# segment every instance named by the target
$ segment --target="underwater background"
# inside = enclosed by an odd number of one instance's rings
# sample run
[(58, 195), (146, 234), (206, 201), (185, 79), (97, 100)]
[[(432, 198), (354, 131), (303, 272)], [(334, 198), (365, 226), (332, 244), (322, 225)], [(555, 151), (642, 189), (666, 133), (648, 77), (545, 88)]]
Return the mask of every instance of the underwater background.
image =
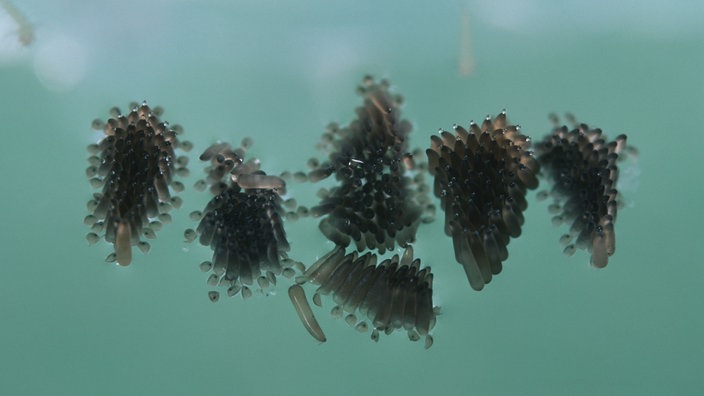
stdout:
[[(696, 1), (544, 1), (351, 2), (201, 1), (13, 1), (21, 15), (0, 8), (0, 167), (2, 219), (0, 289), (0, 394), (432, 394), (697, 394), (704, 386), (704, 246), (701, 242), (703, 189), (701, 183), (704, 109), (704, 3)], [(331, 299), (313, 309), (328, 338), (325, 344), (313, 340), (301, 325), (286, 292), (291, 281), (281, 276), (273, 294), (208, 300), (207, 276), (197, 266), (212, 255), (209, 248), (184, 242), (184, 230), (196, 226), (187, 214), (204, 206), (211, 196), (192, 187), (205, 173), (197, 154), (219, 139), (237, 145), (246, 135), (255, 139), (251, 152), (269, 174), (305, 169), (309, 157), (325, 158), (314, 148), (329, 121), (348, 124), (361, 100), (354, 90), (366, 73), (392, 81), (392, 91), (404, 95), (403, 117), (413, 122), (410, 147), (428, 148), (430, 134), (507, 110), (508, 117), (536, 141), (552, 130), (547, 114), (573, 112), (579, 120), (602, 128), (611, 139), (624, 132), (641, 155), (622, 164), (619, 188), (625, 201), (616, 223), (616, 252), (605, 269), (593, 269), (584, 250), (566, 258), (558, 241), (566, 228), (552, 226), (546, 202), (537, 202), (535, 190), (529, 193), (522, 236), (511, 241), (503, 272), (480, 292), (472, 291), (443, 231), (443, 213), (438, 209), (435, 222), (419, 227), (415, 255), (434, 270), (434, 303), (442, 307), (429, 350), (398, 332), (375, 343), (329, 314)], [(87, 147), (102, 136), (89, 127), (95, 118), (107, 119), (109, 108), (143, 100), (166, 109), (162, 119), (184, 126), (183, 138), (194, 143), (182, 206), (154, 240), (147, 256), (135, 249), (132, 265), (123, 268), (103, 261), (113, 247), (103, 241), (88, 247), (85, 203), (94, 193), (85, 175)], [(332, 248), (311, 218), (285, 223), (291, 249), (289, 256), (309, 265)], [(290, 183), (287, 192), (305, 206), (314, 206), (316, 185)]]

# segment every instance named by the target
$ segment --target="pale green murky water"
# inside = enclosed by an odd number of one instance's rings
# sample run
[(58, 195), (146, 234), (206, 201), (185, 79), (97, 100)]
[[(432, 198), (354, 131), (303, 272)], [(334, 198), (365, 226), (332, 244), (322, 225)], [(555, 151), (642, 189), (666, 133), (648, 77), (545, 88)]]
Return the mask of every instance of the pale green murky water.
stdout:
[[(322, 0), (287, 6), (273, 2), (164, 2), (14, 1), (36, 28), (35, 42), (28, 48), (18, 48), (12, 19), (0, 11), (0, 174), (3, 185), (0, 284), (0, 394), (435, 394), (695, 394), (702, 388), (704, 253), (699, 237), (704, 191), (700, 184), (704, 86), (703, 7), (696, 1), (567, 3), (543, 1), (460, 2), (418, 5), (363, 3), (330, 5)], [(286, 294), (289, 283), (282, 277), (273, 296), (208, 302), (206, 279), (197, 264), (211, 256), (208, 248), (183, 243), (183, 229), (196, 225), (187, 216), (210, 198), (190, 187), (203, 173), (195, 155), (217, 139), (239, 142), (243, 136), (255, 137), (253, 152), (271, 174), (304, 167), (328, 121), (350, 122), (360, 101), (353, 90), (366, 72), (389, 79), (406, 100), (404, 115), (414, 124), (411, 146), (427, 146), (430, 133), (507, 109), (510, 118), (537, 140), (550, 130), (547, 113), (569, 111), (612, 136), (625, 132), (642, 153), (621, 177), (626, 204), (617, 221), (617, 251), (605, 270), (590, 269), (585, 251), (565, 258), (557, 239), (565, 230), (551, 226), (546, 204), (530, 194), (523, 236), (511, 242), (503, 273), (481, 292), (471, 291), (439, 221), (420, 229), (415, 253), (435, 272), (435, 302), (444, 309), (434, 330), (435, 345), (427, 351), (401, 334), (383, 338), (377, 345), (327, 314), (333, 303), (315, 311), (329, 341), (318, 345), (302, 328)], [(103, 242), (88, 248), (83, 220), (92, 191), (84, 175), (87, 144), (99, 139), (89, 126), (94, 117), (106, 118), (109, 107), (145, 99), (166, 109), (163, 119), (185, 126), (185, 137), (195, 144), (183, 207), (158, 235), (148, 256), (136, 252), (132, 266), (123, 269), (102, 261), (112, 248)], [(311, 220), (287, 224), (292, 257), (308, 263), (331, 248)], [(464, 78), (458, 74), (461, 13), (466, 9), (470, 15), (475, 71)], [(310, 206), (310, 187), (291, 185), (288, 191)]]

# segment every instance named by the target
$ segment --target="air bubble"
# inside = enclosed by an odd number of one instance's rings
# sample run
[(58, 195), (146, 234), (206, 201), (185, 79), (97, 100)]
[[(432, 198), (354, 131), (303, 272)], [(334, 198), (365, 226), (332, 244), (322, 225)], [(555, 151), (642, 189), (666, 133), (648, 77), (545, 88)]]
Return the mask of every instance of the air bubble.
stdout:
[(213, 266), (212, 262), (208, 261), (205, 261), (200, 264), (199, 265), (199, 269), (203, 272), (207, 272), (211, 270)]
[(91, 230), (96, 233), (100, 233), (104, 230), (105, 224), (103, 221), (98, 221), (91, 226)]
[(572, 240), (573, 238), (574, 237), (570, 234), (563, 234), (560, 238), (560, 244), (564, 246), (568, 245)]
[(87, 167), (85, 172), (87, 177), (89, 178), (93, 178), (97, 175), (98, 171), (98, 168), (94, 166), (91, 166)]
[(261, 276), (257, 278), (257, 282), (259, 286), (262, 290), (264, 290), (268, 289), (270, 285), (268, 280), (265, 276)]
[[(166, 201), (162, 202), (159, 202), (158, 207), (159, 211), (162, 213), (166, 213), (172, 210), (173, 208), (173, 206), (168, 202), (164, 202)], [(166, 223), (168, 222), (163, 222)]]
[(227, 293), (230, 298), (238, 293), (239, 293), (242, 287), (240, 284), (235, 284), (227, 289)]
[(96, 189), (101, 188), (104, 184), (104, 180), (103, 180), (99, 178), (91, 178), (89, 181), (91, 185), (92, 188)]
[(184, 151), (188, 152), (189, 151), (193, 148), (193, 144), (189, 141), (182, 141), (180, 144), (180, 148)]
[(573, 244), (569, 244), (571, 245), (567, 245), (563, 250), (563, 253), (567, 256), (572, 256), (576, 251), (576, 246)]
[(299, 172), (301, 171), (293, 173), (293, 177), (294, 181), (301, 183), (305, 182), (308, 180), (308, 176), (303, 172)]
[(189, 158), (186, 156), (179, 156), (176, 160), (176, 164), (182, 167), (185, 167), (189, 162)]
[(174, 192), (179, 193), (183, 191), (184, 191), (185, 187), (184, 184), (178, 181), (174, 181), (171, 183), (172, 189), (173, 187)]
[(286, 268), (282, 270), (282, 275), (287, 278), (290, 279), (292, 279), (295, 275), (295, 271), (291, 268)]
[(246, 300), (252, 297), (252, 293), (251, 289), (246, 286), (243, 286), (241, 290), (241, 293), (243, 300)]
[(205, 190), (207, 187), (207, 183), (206, 181), (201, 179), (202, 180), (199, 180), (194, 183), (194, 187), (197, 191), (201, 192)]
[(555, 203), (548, 205), (548, 212), (551, 214), (556, 214), (560, 213), (562, 209), (560, 205), (556, 203)]
[(210, 301), (214, 303), (218, 301), (220, 296), (219, 292), (215, 291), (209, 291), (208, 293), (208, 297)]
[(105, 126), (105, 123), (100, 119), (94, 119), (91, 124), (91, 128), (95, 130), (103, 130)]
[(98, 201), (92, 199), (87, 202), (86, 203), (86, 208), (87, 208), (89, 212), (95, 212), (95, 210), (98, 206)]
[(184, 233), (185, 242), (190, 243), (194, 241), (197, 237), (197, 234), (195, 230), (191, 229), (187, 229)]
[(167, 213), (162, 213), (158, 215), (158, 219), (163, 223), (167, 224), (171, 222), (172, 220), (172, 216)]
[(240, 143), (242, 146), (242, 148), (247, 149), (251, 147), (254, 143), (254, 139), (248, 136), (241, 140), (243, 141)]
[(345, 317), (345, 318), (346, 323), (350, 326), (354, 328), (357, 322), (357, 318), (356, 315), (352, 314), (350, 314)]
[(564, 217), (562, 215), (558, 215), (553, 217), (552, 218), (552, 222), (553, 226), (558, 226), (562, 225), (564, 221)]
[(86, 239), (90, 246), (91, 245), (96, 244), (100, 239), (100, 237), (95, 233), (91, 232), (87, 234), (86, 235)]
[(174, 208), (178, 209), (182, 206), (183, 202), (182, 198), (174, 196), (170, 200), (171, 203)]
[(379, 340), (379, 333), (378, 329), (375, 328), (372, 332), (371, 335), (371, 340), (375, 342), (378, 342)]
[(180, 177), (184, 178), (189, 176), (189, 170), (185, 167), (180, 167), (175, 170), (175, 174)]
[(151, 247), (151, 246), (148, 242), (144, 241), (141, 241), (137, 243), (138, 250), (139, 249), (143, 254), (147, 254), (150, 251)]

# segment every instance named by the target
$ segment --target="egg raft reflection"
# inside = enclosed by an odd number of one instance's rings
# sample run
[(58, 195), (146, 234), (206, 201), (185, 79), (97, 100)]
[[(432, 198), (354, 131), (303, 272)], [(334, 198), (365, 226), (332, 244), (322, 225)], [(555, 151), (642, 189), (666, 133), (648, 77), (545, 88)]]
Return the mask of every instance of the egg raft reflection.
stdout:
[(587, 124), (577, 123), (573, 116), (569, 116), (575, 127), (571, 129), (566, 126), (558, 126), (558, 118), (553, 115), (554, 130), (536, 145), (536, 151), (544, 172), (552, 186), (551, 191), (542, 193), (540, 199), (552, 195), (553, 201), (548, 210), (555, 215), (551, 221), (556, 225), (569, 223), (569, 231), (560, 238), (566, 255), (572, 255), (577, 248), (584, 249), (591, 253), (590, 262), (595, 268), (604, 268), (608, 263), (608, 258), (615, 253), (615, 223), (620, 200), (620, 196), (616, 188), (619, 174), (618, 161), (624, 158), (625, 150), (629, 148), (626, 135), (622, 134), (610, 142), (600, 128), (590, 128)]

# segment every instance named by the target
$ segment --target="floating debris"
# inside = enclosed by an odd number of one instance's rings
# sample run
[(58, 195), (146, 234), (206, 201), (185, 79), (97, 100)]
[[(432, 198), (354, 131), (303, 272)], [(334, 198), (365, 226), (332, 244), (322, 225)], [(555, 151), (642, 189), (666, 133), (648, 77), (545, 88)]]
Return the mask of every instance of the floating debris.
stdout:
[(616, 186), (619, 174), (618, 162), (627, 151), (636, 152), (627, 145), (627, 137), (623, 134), (610, 141), (600, 128), (592, 128), (583, 123), (577, 123), (573, 116), (567, 116), (575, 126), (571, 130), (566, 126), (560, 126), (557, 117), (551, 116), (555, 125), (552, 133), (536, 144), (536, 151), (540, 164), (552, 186), (550, 193), (554, 201), (549, 207), (555, 225), (566, 223), (570, 224), (569, 232), (559, 239), (566, 255), (571, 256), (577, 248), (589, 251), (591, 255), (590, 263), (597, 268), (604, 268), (608, 263), (608, 257), (615, 253), (615, 233), (614, 226), (620, 199)]
[(17, 35), (19, 43), (23, 46), (26, 47), (34, 43), (35, 37), (34, 27), (32, 25), (25, 16), (10, 0), (0, 0), (0, 5), (15, 22), (17, 25)]
[[(433, 278), (430, 267), (420, 268), (420, 259), (413, 259), (413, 247), (408, 245), (401, 257), (397, 254), (390, 259), (386, 259), (377, 265), (377, 255), (370, 252), (360, 255), (355, 251), (346, 255), (344, 247), (338, 246), (322, 257), (301, 276), (297, 278), (297, 283), (302, 284), (308, 282), (319, 286), (315, 295), (331, 295), (336, 305), (331, 312), (333, 316), (345, 316), (345, 321), (359, 332), (365, 332), (368, 328), (367, 321), (358, 321), (356, 313), (367, 318), (373, 327), (372, 339), (376, 341), (380, 332), (390, 334), (396, 330), (405, 330), (412, 341), (417, 341), (422, 336), (430, 337), (429, 333), (435, 325), (437, 308), (433, 306), (432, 288)], [(426, 341), (427, 346), (433, 342)], [(309, 329), (316, 339), (316, 335)]]
[(211, 262), (201, 264), (200, 269), (213, 272), (210, 283), (227, 287), (229, 297), (240, 292), (245, 300), (253, 294), (250, 287), (256, 283), (263, 292), (276, 283), (276, 275), (282, 274), (282, 269), (288, 269), (293, 263), (286, 259), (289, 248), (282, 222), (284, 212), (280, 195), (285, 193), (285, 182), (279, 177), (266, 175), (260, 168), (259, 159), (244, 160), (246, 148), (252, 145), (251, 139), (245, 139), (241, 147), (233, 150), (228, 143), (218, 143), (207, 148), (199, 159), (212, 162), (206, 170), (207, 178), (197, 184), (209, 187), (214, 196), (202, 212), (192, 213), (190, 217), (201, 220), (196, 230), (187, 229), (184, 235), (187, 242), (198, 240), (200, 244), (211, 247), (214, 252)]
[(176, 126), (172, 127), (158, 118), (163, 111), (159, 108), (151, 109), (145, 102), (140, 105), (134, 103), (130, 104), (131, 111), (124, 116), (116, 106), (111, 111), (112, 117), (105, 123), (100, 120), (93, 121), (93, 128), (103, 130), (106, 136), (98, 143), (89, 145), (87, 150), (92, 154), (88, 161), (90, 165), (86, 172), (93, 187), (102, 190), (89, 201), (87, 206), (92, 215), (87, 221), (92, 222), (92, 232), (86, 237), (91, 243), (95, 242), (95, 233), (104, 231), (103, 236), (107, 242), (114, 244), (115, 254), (114, 261), (123, 266), (130, 265), (132, 258), (132, 246), (136, 245), (143, 251), (149, 250), (149, 244), (140, 240), (141, 236), (154, 239), (162, 224), (151, 220), (158, 219), (170, 219), (169, 213), (175, 203), (181, 204), (181, 199), (171, 194), (171, 190), (182, 190), (182, 183), (173, 180), (174, 173), (186, 166), (176, 167), (177, 159), (173, 150), (183, 148), (177, 137)]
[(307, 176), (310, 181), (316, 182), (333, 175), (340, 184), (321, 193), (321, 202), (309, 210), (313, 217), (323, 217), (319, 226), (325, 236), (338, 245), (346, 247), (353, 241), (360, 252), (366, 249), (378, 249), (381, 254), (397, 245), (404, 246), (415, 240), (416, 231), (430, 204), (425, 192), (422, 172), (416, 172), (415, 177), (409, 168), (413, 163), (413, 156), (408, 153), (408, 135), (411, 129), (411, 123), (401, 119), (400, 108), (402, 100), (400, 96), (389, 93), (389, 83), (384, 80), (377, 84), (371, 77), (366, 77), (358, 91), (364, 99), (363, 106), (356, 109), (357, 118), (343, 129), (332, 123), (322, 138), (321, 148), (329, 152), (329, 158), (321, 163), (315, 160), (309, 160), (308, 164), (312, 169)]
[(502, 270), (502, 262), (508, 258), (507, 246), (511, 238), (520, 236), (524, 218), (522, 213), (527, 207), (526, 190), (535, 188), (539, 185), (536, 177), (539, 167), (530, 149), (530, 139), (521, 133), (518, 126), (508, 125), (505, 110), (494, 119), (488, 115), (481, 126), (471, 122), (467, 131), (459, 125), (454, 127), (454, 134), (444, 131), (431, 137), (431, 147), (427, 151), (429, 172), (434, 176), (434, 193), (441, 201), (441, 207), (445, 212), (445, 233), (453, 239), (455, 258), (464, 268), (471, 287), (478, 291)]

